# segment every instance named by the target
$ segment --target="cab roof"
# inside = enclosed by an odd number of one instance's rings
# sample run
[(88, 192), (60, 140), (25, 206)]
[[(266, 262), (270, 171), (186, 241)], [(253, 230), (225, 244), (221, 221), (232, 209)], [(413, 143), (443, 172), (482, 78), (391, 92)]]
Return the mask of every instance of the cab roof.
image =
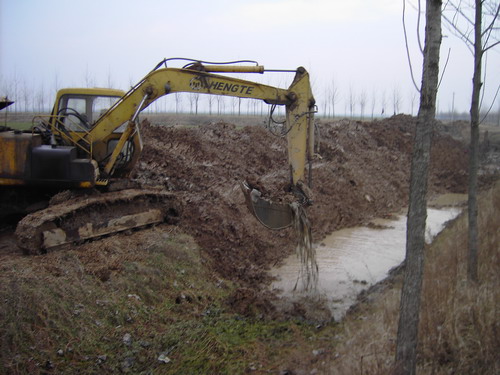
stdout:
[(117, 96), (121, 97), (126, 93), (122, 90), (117, 89), (101, 88), (65, 88), (59, 90), (57, 94), (58, 98), (59, 97), (66, 94), (79, 94), (83, 95), (104, 96)]

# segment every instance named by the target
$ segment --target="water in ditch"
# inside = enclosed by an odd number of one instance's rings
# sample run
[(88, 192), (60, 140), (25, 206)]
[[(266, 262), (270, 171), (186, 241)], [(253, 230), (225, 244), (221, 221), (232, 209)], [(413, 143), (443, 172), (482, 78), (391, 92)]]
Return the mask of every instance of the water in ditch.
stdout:
[[(401, 214), (390, 220), (380, 219), (375, 220), (368, 226), (348, 228), (337, 231), (328, 236), (316, 246), (316, 258), (319, 269), (317, 287), (314, 292), (304, 290), (298, 280), (301, 268), (301, 260), (295, 255), (291, 255), (279, 266), (269, 272), (277, 279), (272, 283), (271, 288), (279, 292), (281, 296), (294, 300), (299, 300), (304, 297), (310, 297), (312, 293), (325, 301), (334, 319), (338, 321), (344, 316), (347, 310), (355, 301), (359, 293), (387, 277), (389, 271), (403, 261), (405, 256), (406, 230), (406, 215)], [(461, 212), (461, 208), (455, 207), (449, 207), (441, 209), (429, 208), (427, 220), (426, 241), (431, 242), (433, 237), (443, 229), (446, 222), (453, 219)]]

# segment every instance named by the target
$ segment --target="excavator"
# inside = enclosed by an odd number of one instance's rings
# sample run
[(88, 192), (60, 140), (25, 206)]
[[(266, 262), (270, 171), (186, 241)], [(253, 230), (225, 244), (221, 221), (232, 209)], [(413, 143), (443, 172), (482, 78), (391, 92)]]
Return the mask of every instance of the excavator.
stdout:
[[(306, 182), (306, 163), (310, 174), (313, 155), (315, 101), (312, 94), (308, 72), (302, 66), (294, 70), (267, 70), (256, 62), (247, 60), (227, 63), (213, 63), (187, 59), (188, 63), (181, 68), (168, 67), (167, 63), (178, 58), (163, 60), (149, 73), (127, 92), (113, 89), (95, 88), (67, 88), (58, 91), (51, 114), (47, 116), (35, 116), (30, 131), (19, 131), (4, 127), (0, 128), (0, 189), (54, 188), (60, 191), (90, 191), (98, 193), (63, 196), (46, 207), (27, 214), (17, 224), (16, 232), (17, 244), (26, 254), (41, 254), (67, 243), (79, 242), (109, 234), (166, 221), (175, 221), (182, 209), (176, 201), (173, 193), (160, 188), (136, 187), (129, 175), (139, 159), (143, 147), (139, 114), (160, 97), (179, 92), (219, 95), (262, 100), (273, 108), (285, 105), (286, 119), (282, 129), (287, 140), (290, 175), (290, 185), (298, 203), (294, 204), (273, 202), (263, 197), (257, 188), (244, 181), (241, 185), (247, 205), (254, 216), (265, 226), (272, 229), (281, 229), (292, 225), (298, 208), (310, 205), (311, 198)], [(287, 90), (227, 75), (232, 73), (247, 74), (253, 73), (262, 74), (274, 71), (295, 72), (295, 77)]]

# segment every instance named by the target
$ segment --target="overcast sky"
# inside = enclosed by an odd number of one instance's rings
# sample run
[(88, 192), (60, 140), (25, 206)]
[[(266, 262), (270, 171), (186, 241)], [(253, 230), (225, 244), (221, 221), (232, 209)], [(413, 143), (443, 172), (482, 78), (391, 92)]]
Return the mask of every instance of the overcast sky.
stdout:
[[(376, 115), (381, 111), (381, 103), (385, 101), (386, 112), (392, 113), (394, 92), (400, 97), (400, 112), (416, 114), (418, 99), (409, 74), (402, 25), (402, 0), (188, 0), (0, 0), (0, 95), (11, 94), (14, 81), (38, 88), (43, 85), (48, 94), (64, 86), (107, 86), (109, 82), (116, 88), (127, 89), (139, 80), (165, 57), (183, 57), (212, 61), (252, 59), (271, 69), (293, 69), (303, 65), (311, 74), (314, 92), (321, 113), (325, 110), (324, 97), (334, 81), (338, 94), (337, 113), (346, 112), (349, 93), (359, 97), (363, 92), (367, 99), (366, 115), (371, 111), (371, 100), (376, 99)], [(438, 105), (440, 111), (450, 111), (454, 100), (455, 110), (468, 111), (471, 94), (472, 56), (463, 43), (444, 29), (441, 55), (443, 64), (451, 47), (450, 58), (440, 89)], [(488, 71), (486, 103), (500, 83), (500, 54), (498, 50), (488, 54)], [(416, 10), (408, 5), (407, 18), (414, 67), (419, 84), (421, 60), (415, 40)], [(274, 85), (287, 86), (294, 75), (274, 75), (270, 78), (250, 76), (249, 80), (257, 80)]]

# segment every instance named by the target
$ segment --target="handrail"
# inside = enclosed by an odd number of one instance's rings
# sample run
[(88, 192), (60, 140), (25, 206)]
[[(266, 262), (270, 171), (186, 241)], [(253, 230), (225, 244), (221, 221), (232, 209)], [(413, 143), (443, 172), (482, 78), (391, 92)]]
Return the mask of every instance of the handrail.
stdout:
[[(35, 127), (41, 125), (46, 129), (77, 147), (87, 154), (89, 159), (92, 159), (92, 140), (89, 131), (78, 123), (70, 119), (68, 119), (72, 128), (77, 130), (71, 130), (71, 136), (61, 130), (67, 127), (68, 124), (64, 124), (60, 119), (60, 116), (48, 115), (37, 115), (32, 120), (32, 132)], [(55, 126), (56, 124), (60, 126)]]

